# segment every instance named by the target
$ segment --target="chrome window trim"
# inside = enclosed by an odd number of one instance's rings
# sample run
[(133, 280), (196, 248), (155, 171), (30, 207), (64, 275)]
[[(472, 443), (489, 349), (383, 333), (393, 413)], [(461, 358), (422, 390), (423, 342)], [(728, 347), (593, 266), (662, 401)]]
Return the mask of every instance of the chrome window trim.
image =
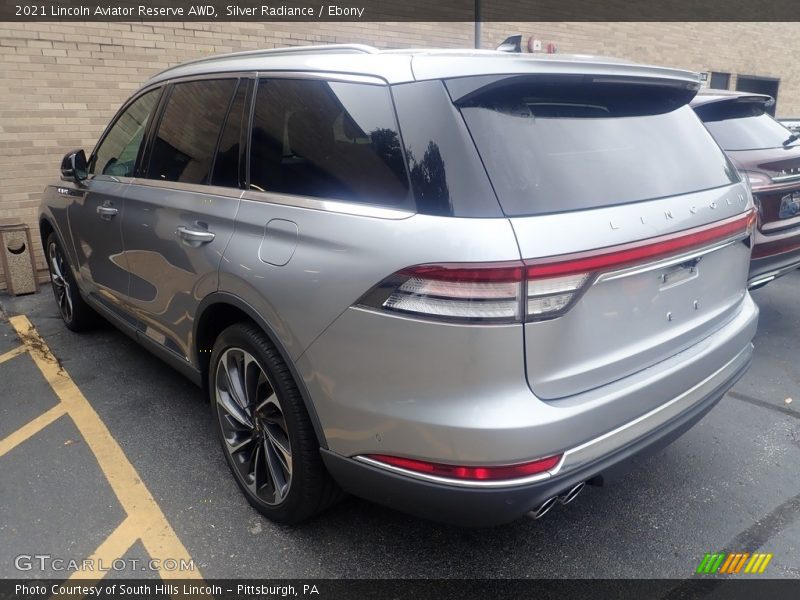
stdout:
[(129, 184), (134, 180), (134, 176), (119, 176), (101, 173), (93, 175), (86, 180), (87, 181), (109, 182), (123, 184)]
[(706, 255), (732, 245), (749, 237), (749, 234), (743, 233), (713, 245), (661, 260), (643, 265), (638, 265), (604, 273), (598, 276), (594, 283), (614, 280), (649, 272), (681, 264)]
[[(718, 381), (733, 376), (750, 358), (755, 347), (750, 343), (737, 354), (737, 355), (716, 371), (678, 396), (635, 419), (619, 427), (569, 450), (565, 451), (563, 460), (549, 472), (554, 476), (562, 471), (567, 472), (606, 455), (627, 444), (632, 443), (657, 427), (678, 416), (704, 398), (713, 393)], [(703, 392), (699, 399), (698, 392)]]
[(244, 191), (238, 188), (218, 186), (204, 184), (157, 180), (140, 177), (132, 178), (130, 182), (133, 185), (139, 185), (156, 188), (167, 189), (177, 191), (233, 198), (234, 199), (241, 199)]
[(331, 200), (295, 195), (264, 191), (246, 190), (241, 197), (245, 200), (275, 204), (303, 209), (316, 210), (344, 214), (393, 220), (402, 220), (414, 216), (414, 212), (402, 209), (397, 209), (374, 205), (335, 200)]

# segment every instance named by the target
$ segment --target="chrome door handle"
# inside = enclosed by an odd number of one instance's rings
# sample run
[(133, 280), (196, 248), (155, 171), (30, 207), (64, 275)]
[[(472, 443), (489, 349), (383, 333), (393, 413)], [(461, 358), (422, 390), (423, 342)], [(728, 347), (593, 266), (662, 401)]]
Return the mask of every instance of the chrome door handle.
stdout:
[(194, 229), (183, 226), (179, 226), (176, 231), (177, 235), (185, 241), (199, 243), (207, 243), (213, 241), (215, 238), (215, 234), (209, 231), (200, 229)]
[(119, 213), (118, 209), (117, 209), (112, 206), (106, 205), (101, 205), (97, 207), (96, 211), (100, 216), (103, 220), (110, 220)]

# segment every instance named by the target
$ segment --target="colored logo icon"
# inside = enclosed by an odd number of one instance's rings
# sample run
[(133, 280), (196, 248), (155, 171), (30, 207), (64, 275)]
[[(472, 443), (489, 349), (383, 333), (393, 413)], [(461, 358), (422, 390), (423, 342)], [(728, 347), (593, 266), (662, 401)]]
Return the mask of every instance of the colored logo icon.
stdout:
[(696, 573), (701, 574), (729, 574), (748, 573), (750, 574), (763, 573), (774, 555), (771, 553), (706, 553), (700, 564), (697, 568)]

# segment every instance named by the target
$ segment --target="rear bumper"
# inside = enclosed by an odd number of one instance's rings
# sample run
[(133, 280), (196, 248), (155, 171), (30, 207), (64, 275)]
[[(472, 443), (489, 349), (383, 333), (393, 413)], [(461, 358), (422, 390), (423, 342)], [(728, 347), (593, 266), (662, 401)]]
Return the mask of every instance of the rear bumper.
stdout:
[(577, 484), (611, 472), (625, 470), (633, 459), (646, 456), (666, 446), (695, 424), (713, 407), (747, 370), (752, 357), (752, 344), (748, 344), (733, 360), (688, 391), (662, 406), (608, 433), (567, 451), (562, 462), (543, 479), (532, 483), (491, 488), (449, 484), (425, 479), (419, 476), (366, 463), (358, 457), (348, 458), (327, 450), (322, 451), (324, 461), (330, 473), (343, 489), (353, 494), (386, 506), (426, 518), (463, 526), (491, 526), (513, 521), (552, 497), (564, 492)]
[[(462, 327), (386, 316), (351, 308), (318, 339), (297, 364), (320, 420), (329, 450), (344, 457), (380, 454), (458, 465), (505, 465), (521, 463), (586, 447), (590, 442), (669, 404), (722, 368), (751, 343), (756, 330), (758, 308), (747, 294), (725, 324), (680, 353), (625, 378), (556, 401), (542, 401), (532, 394), (525, 375), (522, 329), (518, 326)], [(582, 463), (588, 454), (581, 452)]]
[[(800, 247), (790, 251), (769, 255), (751, 259), (748, 283), (748, 287), (752, 289), (765, 284), (800, 267)], [(756, 250), (759, 246), (754, 247), (754, 257), (756, 254)], [(800, 246), (800, 236), (798, 236), (797, 243)]]

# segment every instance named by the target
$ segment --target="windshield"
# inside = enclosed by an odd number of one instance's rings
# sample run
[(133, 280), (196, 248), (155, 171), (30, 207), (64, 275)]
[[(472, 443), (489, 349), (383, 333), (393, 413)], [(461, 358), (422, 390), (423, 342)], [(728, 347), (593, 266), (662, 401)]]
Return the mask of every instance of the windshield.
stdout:
[(723, 186), (739, 180), (735, 170), (687, 105), (675, 106), (650, 90), (642, 93), (634, 89), (609, 88), (599, 85), (558, 85), (545, 91), (541, 85), (527, 84), (489, 91), (462, 104), (461, 110), (506, 214), (514, 216), (561, 212), (628, 203), (688, 193)]
[[(730, 151), (748, 150), (772, 148), (781, 148), (793, 133), (764, 112), (763, 104), (756, 103), (719, 102), (697, 107), (696, 111), (703, 121), (709, 131), (723, 149)], [(796, 140), (788, 145), (797, 145)]]

